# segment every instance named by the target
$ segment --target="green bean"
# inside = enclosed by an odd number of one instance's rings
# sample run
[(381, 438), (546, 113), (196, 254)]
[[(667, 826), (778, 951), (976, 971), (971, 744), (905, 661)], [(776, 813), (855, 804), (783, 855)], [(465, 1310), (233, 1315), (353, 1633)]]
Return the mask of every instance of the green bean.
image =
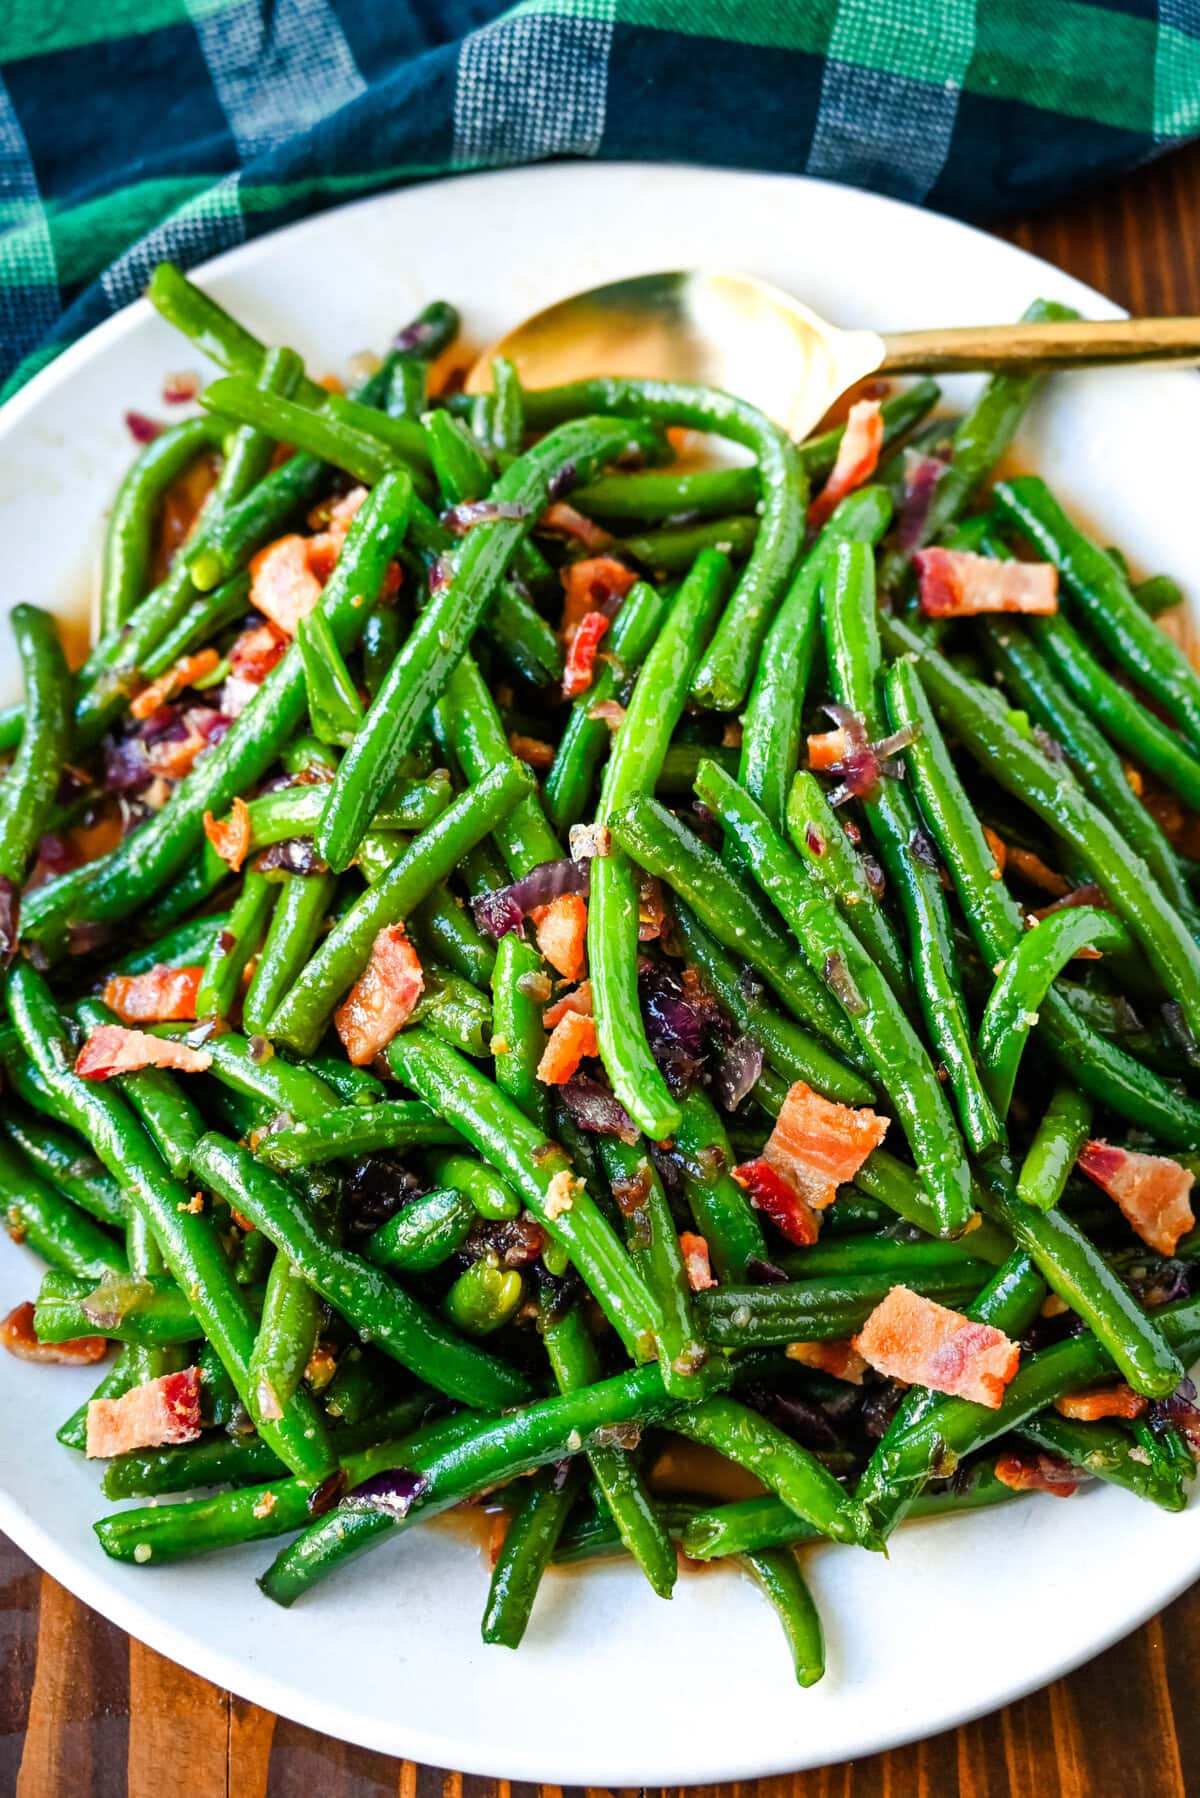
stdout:
[(1124, 1428), (1103, 1422), (1081, 1422), (1046, 1411), (1025, 1421), (1016, 1434), (1041, 1450), (1070, 1462), (1087, 1474), (1120, 1487), (1168, 1511), (1177, 1512), (1186, 1508), (1187, 1496), (1177, 1471), (1164, 1478), (1164, 1470), (1140, 1460), (1138, 1443)]
[[(893, 620), (886, 624), (890, 649), (909, 658), (897, 662), (887, 678), (888, 701), (894, 723), (911, 725), (919, 732), (903, 754), (922, 813), (955, 884), (963, 911), (983, 959), (990, 966), (1007, 954), (1024, 933), (1023, 914), (1002, 883), (994, 859), (952, 762), (921, 682), (928, 660), (925, 646), (918, 635)], [(1103, 1038), (1075, 1012), (1065, 998), (1051, 990), (1040, 1009), (1039, 1033), (1066, 1074), (1094, 1097), (1146, 1127), (1167, 1144), (1178, 1146), (1200, 1143), (1200, 1107), (1168, 1087), (1149, 1070)]]
[(276, 1174), (255, 1162), (248, 1152), (214, 1132), (201, 1140), (193, 1158), (193, 1172), (247, 1217), (290, 1259), (299, 1274), (364, 1336), (432, 1386), (466, 1402), (501, 1405), (520, 1401), (529, 1392), (525, 1378), (502, 1362), (465, 1343), (380, 1270), (329, 1241), (308, 1209), (297, 1205), (292, 1189)]
[(400, 612), (389, 596), (384, 596), (374, 608), (364, 628), (362, 643), (363, 679), (369, 698), (373, 700), (398, 650), (404, 633)]
[(759, 530), (759, 520), (756, 516), (736, 517), (678, 525), (615, 540), (612, 546), (619, 554), (653, 571), (657, 577), (686, 572), (698, 556), (707, 551), (721, 553), (733, 561), (743, 562), (751, 555)]
[(673, 1151), (681, 1170), (685, 1198), (698, 1231), (706, 1240), (718, 1280), (724, 1283), (745, 1282), (749, 1262), (769, 1260), (762, 1229), (745, 1193), (729, 1173), (735, 1159), (723, 1124), (709, 1097), (697, 1087), (680, 1102), (680, 1122), (674, 1134)]
[[(284, 1253), (276, 1253), (267, 1276), (263, 1306), (249, 1367), (250, 1414), (257, 1428), (263, 1418), (274, 1419), (300, 1386), (317, 1344), (322, 1321), (322, 1304), (316, 1292)], [(301, 1186), (297, 1204), (311, 1203), (328, 1229), (336, 1230), (336, 1211), (327, 1193), (320, 1193), (311, 1186), (306, 1192)]]
[[(769, 1347), (797, 1341), (839, 1340), (855, 1333), (896, 1282), (894, 1273), (879, 1272), (871, 1274), (830, 1276), (770, 1285), (723, 1285), (697, 1296), (696, 1309), (702, 1332), (710, 1346), (728, 1349)], [(974, 1296), (980, 1288), (975, 1262), (965, 1260), (946, 1266), (912, 1270), (908, 1282), (914, 1291), (951, 1305)]]
[(306, 1054), (314, 1050), (333, 1006), (364, 969), (379, 930), (396, 923), (449, 876), (467, 846), (481, 839), (531, 791), (534, 781), (524, 766), (511, 760), (496, 768), (456, 801), (400, 854), (385, 876), (369, 888), (333, 927), (276, 1010), (269, 1033)]
[(756, 977), (740, 970), (686, 904), (676, 901), (674, 922), (691, 961), (699, 968), (706, 986), (720, 1001), (740, 1031), (753, 1037), (762, 1047), (767, 1065), (790, 1084), (800, 1079), (828, 1097), (850, 1105), (870, 1103), (874, 1093), (862, 1078), (839, 1062), (818, 1042), (769, 1004)]
[(0, 1139), (0, 1212), (5, 1230), (14, 1241), (27, 1245), (52, 1267), (77, 1275), (101, 1278), (105, 1270), (122, 1270), (126, 1258), (109, 1234), (44, 1181), (14, 1147)]
[[(199, 288), (175, 264), (165, 261), (156, 266), (146, 290), (146, 297), (167, 321), (189, 338), (220, 367), (254, 377), (259, 375), (269, 350), (213, 299)], [(307, 404), (321, 404), (327, 396), (325, 390), (306, 376), (300, 380), (298, 391)]]
[(568, 1158), (477, 1068), (421, 1029), (409, 1029), (394, 1039), (386, 1054), (394, 1073), (458, 1131), (505, 1177), (555, 1242), (562, 1244), (633, 1359), (647, 1359), (661, 1330), (659, 1309), (590, 1194), (574, 1175)]
[(615, 413), (715, 433), (742, 444), (757, 457), (762, 508), (753, 549), (695, 676), (692, 692), (701, 704), (720, 710), (736, 710), (743, 702), (767, 631), (803, 541), (807, 483), (797, 451), (785, 434), (754, 408), (728, 394), (665, 382), (597, 379), (525, 394), (529, 428), (540, 429), (555, 419), (581, 410)]
[[(293, 647), (266, 679), (220, 743), (199, 760), (156, 816), (109, 854), (76, 875), (67, 875), (38, 889), (25, 906), (26, 929), (49, 949), (61, 946), (67, 919), (117, 919), (162, 889), (182, 869), (203, 838), (203, 812), (219, 812), (264, 773), (299, 724), (303, 709), (303, 678), (298, 651)], [(410, 484), (402, 474), (379, 484), (359, 511), (321, 601), (342, 650), (349, 649), (361, 628), (366, 602), (378, 592), (388, 562), (405, 529), (412, 498)]]
[(40, 1341), (57, 1343), (92, 1334), (133, 1345), (157, 1346), (196, 1342), (203, 1330), (183, 1292), (169, 1276), (132, 1275), (122, 1268), (103, 1268), (97, 1278), (53, 1272), (45, 1274), (35, 1307), (34, 1327)]
[(469, 1337), (484, 1337), (501, 1328), (513, 1318), (523, 1301), (524, 1283), (518, 1270), (504, 1267), (495, 1253), (488, 1253), (473, 1262), (454, 1280), (443, 1301), (443, 1310), (449, 1322)]
[(339, 1158), (353, 1159), (383, 1149), (401, 1149), (430, 1144), (462, 1144), (457, 1130), (440, 1120), (428, 1106), (414, 1101), (394, 1101), (365, 1106), (353, 1104), (330, 1110), (320, 1116), (265, 1135), (255, 1145), (258, 1158), (279, 1171), (315, 1166)]
[[(43, 1180), (66, 1195), (76, 1206), (100, 1222), (124, 1228), (127, 1210), (117, 1183), (78, 1137), (58, 1128), (56, 1124), (13, 1103), (11, 1092), (4, 1107), (3, 1128)], [(28, 1061), (24, 1066), (29, 1076), (36, 1077)], [(13, 1078), (11, 1069), (5, 1069), (10, 1087)], [(47, 1101), (52, 1103), (48, 1090), (43, 1088)]]
[(334, 897), (335, 879), (329, 874), (285, 875), (243, 1004), (243, 1024), (248, 1034), (265, 1034), (273, 1012), (310, 957)]
[(639, 426), (584, 419), (559, 427), (518, 460), (498, 482), (493, 494), (498, 505), (522, 508), (520, 517), (500, 516), (475, 525), (454, 554), (448, 583), (431, 598), (388, 673), (358, 735), (341, 762), (316, 839), (318, 851), (334, 870), (346, 868), (427, 712), (464, 652), (534, 515), (543, 508), (551, 485), (569, 469), (577, 479), (619, 456), (633, 444), (653, 448), (653, 442)]
[(819, 1241), (806, 1248), (777, 1257), (778, 1264), (795, 1279), (882, 1274), (890, 1273), (897, 1283), (907, 1283), (910, 1274), (945, 1269), (958, 1269), (965, 1279), (975, 1280), (977, 1287), (987, 1279), (990, 1271), (985, 1262), (974, 1260), (970, 1253), (970, 1235), (963, 1239), (968, 1246), (936, 1240), (902, 1241), (885, 1234), (878, 1236), (859, 1235)]
[[(863, 1194), (884, 1204), (889, 1211), (931, 1236), (938, 1234), (936, 1210), (913, 1170), (883, 1149), (876, 1149), (867, 1159), (854, 1177), (855, 1187)], [(1011, 1242), (994, 1226), (976, 1215), (969, 1233), (962, 1244), (975, 1257), (999, 1265), (1007, 1259), (1011, 1251)]]
[(804, 1688), (814, 1685), (823, 1677), (825, 1670), (824, 1638), (818, 1611), (792, 1551), (785, 1546), (743, 1553), (739, 1558), (771, 1603), (779, 1618), (790, 1648), (797, 1683)]
[[(418, 948), (439, 959), (478, 988), (486, 988), (492, 980), (495, 963), (495, 950), (478, 930), (462, 901), (453, 895), (448, 888), (442, 887), (435, 890), (415, 908), (408, 921), (410, 933)], [(502, 874), (496, 884), (503, 884)]]
[(208, 916), (185, 923), (148, 946), (135, 949), (111, 964), (108, 969), (109, 976), (137, 974), (161, 967), (176, 968), (191, 966), (203, 961), (214, 938), (227, 922), (227, 915), (221, 914)]
[(56, 1433), (56, 1440), (63, 1445), (84, 1454), (86, 1446), (88, 1407), (94, 1400), (119, 1398), (135, 1384), (133, 1352), (131, 1346), (125, 1344), (88, 1399), (83, 1402), (60, 1427)]
[(819, 886), (809, 878), (755, 804), (722, 769), (706, 763), (696, 784), (701, 799), (740, 840), (760, 887), (775, 902), (805, 948), (811, 966), (841, 968), (846, 1015), (886, 1087), (938, 1215), (939, 1234), (955, 1236), (967, 1226), (971, 1213), (969, 1174), (961, 1139), (929, 1058), (892, 989), (839, 913), (829, 907)]
[(542, 1022), (543, 998), (540, 1002), (534, 994), (545, 979), (544, 965), (538, 952), (518, 934), (510, 931), (498, 942), (492, 983), (493, 1005), (492, 1053), (495, 1061), (495, 1075), (498, 1086), (544, 1132), (549, 1126), (549, 1094), (537, 1077), (537, 1068), (547, 1040)]
[(440, 1184), (456, 1189), (469, 1203), (477, 1215), (493, 1221), (502, 1221), (519, 1217), (522, 1207), (521, 1202), (509, 1184), (484, 1162), (459, 1152), (432, 1154), (430, 1161), (434, 1176)]
[[(450, 508), (484, 499), (492, 487), (494, 475), (485, 455), (469, 430), (444, 409), (424, 414), (422, 421), (442, 499)], [(558, 591), (558, 580), (544, 557), (530, 538), (517, 549), (513, 565), (519, 578), (537, 592)], [(555, 667), (561, 660), (560, 649), (555, 659)]]
[(757, 465), (749, 465), (677, 472), (670, 469), (602, 476), (577, 490), (572, 503), (584, 514), (610, 523), (639, 522), (665, 524), (696, 516), (726, 517), (732, 514), (752, 512), (759, 500), (760, 486)]
[(99, 605), (99, 627), (102, 633), (118, 631), (145, 590), (152, 554), (158, 509), (169, 487), (203, 452), (217, 447), (226, 428), (221, 421), (208, 418), (193, 418), (159, 433), (140, 453), (121, 482), (109, 518), (104, 544)]
[(408, 1202), (391, 1218), (371, 1233), (362, 1245), (362, 1251), (369, 1260), (382, 1267), (404, 1273), (422, 1273), (441, 1265), (461, 1248), (475, 1223), (477, 1214), (470, 1202), (458, 1188), (446, 1185), (438, 1187)]
[[(862, 1058), (854, 1033), (828, 989), (813, 974), (805, 958), (794, 949), (787, 934), (713, 852), (657, 801), (641, 797), (611, 819), (612, 832), (623, 850), (641, 867), (665, 880), (718, 941), (762, 975), (800, 1023), (810, 1023), (856, 1063)], [(843, 1082), (856, 1078), (844, 1069)]]
[[(653, 1058), (641, 1019), (637, 982), (638, 946), (637, 876), (628, 858), (620, 851), (593, 859), (588, 914), (588, 954), (599, 1052), (616, 1096), (640, 1128), (655, 1141), (670, 1135), (679, 1123), (679, 1111)], [(701, 555), (679, 590), (639, 674), (605, 770), (597, 819), (604, 826), (640, 793), (652, 791), (668, 743), (685, 705), (692, 674), (721, 606), (728, 568), (724, 558), (712, 550)]]
[(516, 1511), (512, 1514), (493, 1571), (481, 1627), (482, 1638), (487, 1644), (518, 1648), (523, 1637), (542, 1575), (553, 1555), (569, 1513), (582, 1487), (582, 1473), (578, 1459), (539, 1470), (525, 1483)]
[(210, 950), (196, 994), (196, 1015), (200, 1020), (207, 1017), (226, 1018), (232, 1010), (246, 966), (259, 949), (268, 926), (277, 896), (277, 886), (265, 876), (251, 870), (246, 873), (241, 894), (230, 912), (227, 928), (217, 936)]
[(208, 593), (198, 595), (154, 650), (143, 656), (139, 671), (148, 682), (166, 673), (177, 660), (211, 643), (228, 626), (241, 620), (249, 609), (249, 576), (238, 575)]
[(843, 499), (805, 557), (767, 635), (744, 717), (739, 779), (779, 831), (784, 828), (789, 786), (799, 761), (804, 703), (819, 625), (819, 589), (833, 545), (844, 540), (858, 540), (875, 545), (885, 533), (893, 511), (890, 500), (880, 487), (868, 487)]
[[(297, 1065), (276, 1054), (260, 1060), (254, 1046), (244, 1037), (228, 1030), (207, 1037), (204, 1050), (212, 1058), (209, 1070), (213, 1078), (258, 1101), (276, 1113), (284, 1113), (306, 1122), (321, 1118), (338, 1105), (335, 1090), (308, 1067)], [(193, 1028), (188, 1025), (169, 1024), (150, 1026), (151, 1033), (169, 1039), (186, 1038)]]
[(1164, 612), (1182, 604), (1184, 596), (1182, 589), (1174, 578), (1166, 574), (1159, 574), (1148, 578), (1132, 586), (1131, 590), (1136, 601), (1150, 617), (1156, 618)]
[(314, 611), (299, 621), (296, 635), (304, 670), (306, 701), (313, 733), (323, 742), (345, 745), (352, 741), (364, 715), (363, 705), (351, 676), (333, 638), (328, 622), (320, 611)]
[(267, 475), (252, 489), (230, 506), (184, 552), (180, 558), (190, 591), (209, 591), (234, 576), (260, 548), (271, 542), (319, 499), (328, 479), (327, 467), (317, 455), (295, 454)]
[(1200, 750), (1200, 679), (1184, 651), (1172, 639), (1158, 629), (1136, 601), (1124, 576), (1113, 560), (1070, 521), (1040, 476), (1022, 476), (998, 483), (993, 495), (1000, 512), (1057, 568), (1068, 593), (1117, 663), (1177, 721), (1196, 749)]
[[(472, 656), (464, 655), (447, 680), (445, 693), (434, 712), (439, 733), (449, 742), (468, 782), (480, 782), (496, 767), (515, 764), (494, 700)], [(546, 820), (536, 787), (497, 823), (491, 835), (513, 878), (519, 878), (543, 862), (560, 858), (564, 850)]]
[[(118, 1088), (147, 1129), (172, 1174), (178, 1179), (185, 1178), (191, 1148), (203, 1132), (203, 1124), (198, 1110), (170, 1073), (163, 1069), (148, 1067), (118, 1076)], [(116, 1015), (98, 1000), (86, 999), (78, 1003), (75, 1015), (88, 1032), (118, 1023)]]
[[(397, 467), (400, 453), (394, 441), (381, 442), (379, 436), (332, 412), (325, 392), (317, 406), (303, 397), (293, 400), (266, 393), (243, 376), (218, 377), (199, 397), (206, 408), (297, 446), (299, 450), (352, 475), (354, 479), (372, 486)], [(426, 452), (421, 428), (404, 421), (392, 421), (391, 429), (402, 433), (409, 446), (403, 453), (403, 461), (420, 468)], [(378, 429), (388, 422), (373, 412), (370, 423)], [(353, 416), (357, 409), (352, 402), (344, 402), (344, 410)]]
[(1021, 1167), (1016, 1192), (1023, 1202), (1040, 1210), (1050, 1210), (1057, 1204), (1081, 1149), (1091, 1135), (1093, 1112), (1092, 1100), (1070, 1084), (1062, 1083), (1055, 1088)]
[[(763, 1416), (723, 1394), (684, 1408), (670, 1419), (670, 1428), (724, 1455), (753, 1474), (800, 1517), (834, 1540), (849, 1539), (841, 1515), (844, 1494), (837, 1482), (813, 1455)], [(877, 1545), (860, 1537), (863, 1547)]]
[(912, 991), (907, 962), (889, 918), (881, 906), (863, 857), (856, 852), (816, 778), (804, 769), (795, 775), (787, 801), (786, 824), (793, 848), (818, 883), (837, 902), (865, 948), (873, 956), (899, 998), (911, 1000)]
[[(6, 884), (16, 912), (14, 889), (22, 887), (30, 857), (46, 825), (55, 797), (62, 765), (67, 758), (70, 723), (70, 677), (53, 618), (32, 605), (17, 604), (8, 615), (24, 683), (24, 725), (17, 753), (0, 786), (0, 882)], [(10, 958), (16, 947), (16, 942), (0, 941), (0, 954)]]
[(637, 1192), (638, 1208), (625, 1216), (626, 1242), (630, 1258), (658, 1305), (662, 1316), (658, 1356), (666, 1388), (674, 1397), (696, 1396), (705, 1390), (703, 1367), (706, 1352), (697, 1332), (687, 1274), (672, 1212), (659, 1176), (644, 1145), (630, 1144), (606, 1135), (599, 1142), (600, 1158), (613, 1191)]

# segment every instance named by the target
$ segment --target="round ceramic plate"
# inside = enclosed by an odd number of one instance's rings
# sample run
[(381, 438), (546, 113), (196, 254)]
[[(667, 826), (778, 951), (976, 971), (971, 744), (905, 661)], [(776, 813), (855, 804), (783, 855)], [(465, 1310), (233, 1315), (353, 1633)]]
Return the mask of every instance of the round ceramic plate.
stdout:
[[(207, 1678), (294, 1720), (378, 1750), (475, 1773), (577, 1785), (688, 1784), (762, 1775), (853, 1758), (948, 1727), (1049, 1681), (1142, 1622), (1200, 1572), (1200, 1506), (1170, 1518), (1110, 1488), (901, 1530), (888, 1557), (817, 1547), (805, 1561), (828, 1632), (828, 1677), (813, 1691), (796, 1688), (776, 1619), (741, 1575), (720, 1569), (681, 1579), (673, 1603), (658, 1602), (631, 1567), (614, 1562), (548, 1578), (520, 1653), (481, 1647), (478, 1622), (488, 1578), (477, 1544), (453, 1528), (419, 1528), (365, 1558), (288, 1613), (262, 1599), (253, 1581), (271, 1557), (263, 1546), (159, 1570), (106, 1562), (89, 1527), (102, 1510), (97, 1469), (55, 1444), (54, 1428), (93, 1384), (90, 1375), (5, 1360), (0, 1375), (0, 1526), (67, 1587), (123, 1628)], [(295, 343), (315, 372), (341, 368), (438, 295), (454, 299), (478, 342), (558, 297), (596, 282), (651, 269), (719, 265), (764, 275), (842, 324), (900, 328), (1013, 319), (1040, 293), (1110, 317), (1112, 305), (1043, 263), (961, 225), (878, 198), (801, 179), (659, 167), (559, 165), (437, 182), (329, 213), (221, 257), (200, 280), (265, 339)], [(200, 359), (140, 301), (62, 356), (0, 414), (0, 540), (10, 544), (5, 593), (69, 609), (91, 588), (104, 511), (132, 450), (121, 420), (127, 407), (158, 414), (163, 377)], [(1030, 416), (1018, 449), (1143, 572), (1192, 577), (1200, 386), (1189, 373), (1113, 372), (1056, 379)], [(35, 1290), (36, 1263), (0, 1237), (0, 1313)]]

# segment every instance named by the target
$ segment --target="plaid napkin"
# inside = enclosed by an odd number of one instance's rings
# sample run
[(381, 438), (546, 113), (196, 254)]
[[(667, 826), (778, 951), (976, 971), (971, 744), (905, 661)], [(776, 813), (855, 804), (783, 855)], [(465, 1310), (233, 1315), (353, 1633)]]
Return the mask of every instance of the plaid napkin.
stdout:
[(567, 156), (689, 161), (821, 175), (975, 218), (1046, 201), (1138, 162), (1200, 131), (1200, 0), (525, 0), (504, 10), (483, 0), (5, 0), (0, 10), (0, 379), (10, 393), (71, 340), (140, 293), (155, 261), (167, 255), (187, 266), (309, 212), (388, 187), (445, 173)]

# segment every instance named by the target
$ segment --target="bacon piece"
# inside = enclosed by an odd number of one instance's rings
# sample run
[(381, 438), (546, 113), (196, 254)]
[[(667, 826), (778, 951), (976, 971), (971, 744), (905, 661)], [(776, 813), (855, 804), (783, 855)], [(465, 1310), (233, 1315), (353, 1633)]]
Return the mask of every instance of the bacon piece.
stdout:
[(819, 1210), (834, 1202), (838, 1186), (850, 1181), (868, 1156), (882, 1142), (890, 1122), (867, 1108), (856, 1109), (824, 1098), (800, 1080), (792, 1085), (763, 1151), (763, 1158), (809, 1206)]
[(90, 1458), (110, 1458), (132, 1450), (195, 1441), (201, 1434), (200, 1369), (194, 1367), (167, 1374), (134, 1387), (117, 1399), (94, 1399), (88, 1404), (86, 1454)]
[(709, 1247), (705, 1238), (697, 1233), (684, 1231), (679, 1234), (679, 1242), (689, 1286), (693, 1294), (714, 1288), (718, 1283), (711, 1270)]
[(162, 398), (166, 404), (181, 404), (189, 402), (197, 396), (200, 384), (199, 376), (193, 371), (176, 371), (166, 376), (163, 383)]
[(309, 521), (313, 526), (325, 525), (315, 535), (307, 540), (307, 562), (309, 570), (323, 583), (327, 581), (338, 561), (351, 525), (367, 496), (367, 488), (358, 486), (330, 504), (326, 503), (314, 509)]
[(366, 967), (335, 1014), (335, 1025), (353, 1065), (366, 1065), (389, 1043), (412, 1014), (425, 987), (421, 962), (401, 924), (383, 928), (376, 937)]
[(286, 652), (289, 639), (276, 627), (268, 621), (244, 630), (233, 643), (229, 655), (232, 674), (256, 686), (261, 683)]
[(1054, 1401), (1054, 1408), (1064, 1417), (1085, 1421), (1095, 1421), (1110, 1417), (1133, 1419), (1139, 1417), (1147, 1410), (1149, 1401), (1122, 1381), (1110, 1387), (1063, 1395)]
[(611, 618), (638, 577), (634, 571), (610, 556), (598, 556), (571, 564), (559, 571), (565, 593), (560, 633), (565, 646), (569, 647), (574, 633), (587, 613), (598, 610)]
[(1057, 571), (1052, 564), (997, 560), (970, 552), (935, 547), (917, 551), (913, 559), (918, 570), (920, 608), (929, 617), (958, 617), (989, 613), (1015, 613), (1049, 615), (1057, 612)]
[(1041, 1491), (1060, 1498), (1070, 1498), (1086, 1481), (1086, 1476), (1080, 1470), (1061, 1458), (1039, 1451), (1028, 1451), (1023, 1453), (1008, 1453), (998, 1457), (995, 1466), (996, 1477), (1004, 1485), (1015, 1491)]
[(209, 810), (204, 813), (203, 824), (205, 835), (216, 852), (228, 865), (233, 873), (238, 873), (250, 849), (251, 829), (248, 807), (243, 799), (235, 797), (229, 815), (218, 821)]
[(13, 1309), (0, 1323), (0, 1341), (9, 1353), (20, 1359), (50, 1364), (80, 1365), (93, 1364), (103, 1359), (109, 1348), (108, 1340), (97, 1336), (82, 1337), (58, 1343), (43, 1343), (38, 1339), (34, 1326), (34, 1302), (26, 1301)]
[(1020, 1347), (997, 1328), (971, 1320), (898, 1284), (871, 1313), (852, 1343), (869, 1365), (885, 1375), (996, 1408), (1001, 1405), (1005, 1387), (1017, 1372)]
[(309, 539), (294, 532), (268, 544), (253, 557), (249, 566), (251, 578), (250, 599), (252, 604), (289, 637), (294, 636), (300, 621), (316, 608), (321, 596), (322, 583), (309, 564)]
[(559, 896), (545, 906), (535, 908), (530, 914), (534, 921), (537, 945), (541, 953), (564, 979), (575, 981), (583, 974), (586, 958), (587, 906), (580, 894), (566, 893)]
[(536, 1072), (539, 1080), (548, 1085), (563, 1085), (572, 1078), (584, 1058), (597, 1055), (597, 1044), (594, 1020), (578, 1012), (570, 1012), (560, 1019), (553, 1029), (539, 1062)]
[(555, 753), (553, 746), (545, 741), (519, 733), (510, 733), (509, 746), (515, 756), (528, 766), (539, 772), (548, 770), (554, 761)]
[(1078, 1158), (1078, 1168), (1113, 1198), (1133, 1230), (1150, 1246), (1163, 1255), (1172, 1256), (1180, 1239), (1194, 1227), (1195, 1219), (1189, 1197), (1194, 1181), (1193, 1173), (1170, 1158), (1128, 1150), (1097, 1139), (1087, 1142)]
[(833, 469), (820, 493), (808, 508), (808, 522), (813, 529), (823, 525), (846, 495), (869, 480), (876, 468), (883, 445), (883, 424), (880, 400), (866, 399), (856, 402), (850, 409)]
[(564, 1016), (574, 1012), (589, 1017), (593, 1016), (593, 994), (590, 980), (585, 980), (576, 987), (563, 995), (544, 1011), (542, 1020), (545, 1027), (550, 1030), (554, 1029)]
[(220, 659), (215, 649), (206, 648), (194, 654), (181, 656), (165, 673), (135, 696), (130, 705), (131, 714), (140, 720), (148, 719), (166, 702), (187, 687), (215, 670)]
[(75, 1072), (83, 1079), (105, 1080), (115, 1075), (148, 1067), (156, 1067), (186, 1072), (205, 1072), (213, 1059), (208, 1051), (196, 1050), (181, 1042), (168, 1038), (160, 1039), (145, 1032), (116, 1025), (104, 1025), (92, 1031), (80, 1051), (75, 1064)]
[(854, 1347), (852, 1341), (848, 1339), (809, 1342), (795, 1342), (787, 1345), (785, 1353), (788, 1358), (856, 1386), (862, 1385), (867, 1366), (866, 1362)]
[(573, 538), (589, 549), (602, 550), (612, 542), (612, 535), (593, 521), (565, 502), (557, 501), (548, 506), (538, 521), (537, 528), (542, 531), (550, 531)]
[(101, 995), (102, 1001), (127, 1024), (194, 1020), (196, 1016), (196, 994), (204, 971), (202, 966), (175, 968), (157, 966), (135, 976), (116, 975), (109, 979)]
[(849, 754), (851, 746), (846, 731), (840, 727), (828, 731), (809, 735), (807, 739), (808, 764), (811, 771), (826, 773), (840, 766)]
[(819, 1233), (819, 1219), (811, 1207), (765, 1158), (760, 1157), (732, 1169), (733, 1179), (746, 1190), (753, 1206), (763, 1211), (784, 1237), (797, 1246), (809, 1246), (816, 1241)]
[(562, 689), (565, 698), (572, 698), (584, 691), (593, 683), (597, 647), (609, 627), (609, 619), (601, 612), (592, 611), (585, 614), (572, 636), (565, 662)]

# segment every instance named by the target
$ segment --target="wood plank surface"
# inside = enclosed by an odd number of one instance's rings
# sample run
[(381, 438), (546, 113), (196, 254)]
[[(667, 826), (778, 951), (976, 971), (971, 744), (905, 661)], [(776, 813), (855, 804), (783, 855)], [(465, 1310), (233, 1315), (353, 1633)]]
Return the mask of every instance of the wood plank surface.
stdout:
[[(284, 1798), (536, 1798), (568, 1798), (557, 1788), (533, 1788), (419, 1767), (347, 1745), (271, 1715), (173, 1666), (88, 1610), (0, 1537), (0, 1798)], [(980, 1721), (908, 1748), (816, 1772), (705, 1790), (729, 1798), (1041, 1798), (1187, 1798), (1200, 1789), (1200, 1587), (1196, 1587), (1157, 1619), (1064, 1680)], [(1200, 312), (1200, 144), (1071, 203), (999, 226), (999, 233), (1106, 292), (1135, 313)]]

